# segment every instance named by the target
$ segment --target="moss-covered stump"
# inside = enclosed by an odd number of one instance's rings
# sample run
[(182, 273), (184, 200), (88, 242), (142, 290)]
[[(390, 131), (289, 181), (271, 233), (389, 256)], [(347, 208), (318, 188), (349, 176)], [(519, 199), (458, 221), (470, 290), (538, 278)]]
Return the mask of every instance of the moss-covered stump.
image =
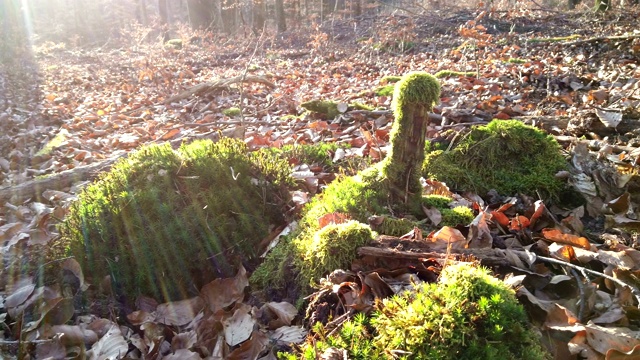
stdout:
[[(316, 232), (322, 229), (318, 220), (328, 214), (337, 213), (344, 214), (351, 219), (364, 223), (373, 215), (394, 214), (421, 214), (421, 186), (419, 179), (424, 156), (425, 142), (425, 132), (429, 113), (435, 103), (439, 100), (440, 86), (435, 77), (423, 72), (406, 74), (397, 84), (393, 103), (395, 118), (391, 133), (392, 150), (383, 161), (350, 177), (343, 177), (330, 184), (321, 195), (317, 196), (306, 206), (298, 231), (291, 241), (285, 243), (291, 248), (286, 251), (276, 251), (272, 256), (281, 256), (278, 262), (268, 259), (252, 278), (253, 284), (259, 287), (279, 286), (278, 282), (263, 275), (281, 270), (268, 268), (278, 263), (293, 263), (300, 275), (297, 285), (306, 288), (331, 271), (320, 259), (337, 255), (327, 251), (334, 247), (321, 247), (316, 250), (322, 254), (309, 253), (310, 245), (317, 241)], [(341, 249), (342, 262), (346, 265), (356, 257), (356, 248), (351, 249), (341, 245), (335, 245)], [(328, 238), (334, 242), (346, 241), (347, 237), (334, 235)], [(326, 264), (336, 264), (332, 260)]]
[[(550, 359), (549, 355), (543, 348), (537, 335), (531, 331), (524, 309), (517, 301), (514, 291), (501, 281), (491, 276), (486, 269), (467, 263), (446, 266), (441, 275), (438, 283), (422, 283), (412, 290), (401, 293), (383, 301), (371, 317), (361, 314), (343, 324), (341, 328), (328, 334), (320, 323), (315, 326), (316, 340), (302, 347), (300, 359), (315, 359), (330, 348), (345, 349), (350, 359), (432, 359), (436, 360), (455, 359), (496, 359), (507, 360), (526, 359), (535, 360)], [(295, 354), (283, 356), (288, 359), (296, 359)]]
[(566, 168), (566, 163), (560, 147), (553, 137), (536, 128), (526, 125), (516, 120), (494, 120), (485, 126), (475, 126), (449, 151), (437, 150), (427, 154), (421, 174), (426, 178), (433, 178), (446, 183), (451, 188), (459, 190), (471, 190), (483, 195), (493, 188), (503, 195), (514, 195), (519, 193), (551, 199), (557, 198), (564, 187), (564, 183), (555, 177), (558, 171)]
[(145, 146), (121, 161), (82, 192), (60, 229), (61, 235), (49, 257), (74, 256), (94, 283), (99, 283), (105, 276), (110, 276), (114, 290), (130, 300), (141, 293), (165, 300), (184, 298), (191, 295), (207, 282), (217, 277), (234, 275), (238, 264), (255, 256), (258, 244), (270, 231), (270, 225), (283, 223), (283, 211), (289, 195), (287, 187), (291, 182), (289, 177), (291, 169), (286, 160), (267, 152), (249, 152), (242, 141), (223, 139), (219, 142), (199, 141), (184, 145), (176, 152), (168, 144)]

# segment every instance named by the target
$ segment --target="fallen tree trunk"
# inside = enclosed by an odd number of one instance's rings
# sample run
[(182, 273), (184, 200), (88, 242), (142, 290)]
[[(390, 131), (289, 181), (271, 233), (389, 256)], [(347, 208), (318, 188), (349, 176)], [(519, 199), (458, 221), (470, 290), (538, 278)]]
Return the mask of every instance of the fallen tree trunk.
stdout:
[(36, 179), (18, 185), (0, 188), (0, 204), (11, 203), (15, 204), (24, 202), (31, 199), (37, 201), (41, 201), (45, 200), (41, 194), (46, 190), (59, 190), (61, 191), (77, 182), (91, 180), (98, 176), (102, 172), (110, 169), (113, 164), (120, 158), (127, 156), (127, 153), (114, 158), (105, 160), (98, 163), (78, 167), (55, 174), (40, 179)]
[(164, 103), (167, 104), (185, 99), (195, 95), (202, 95), (216, 90), (223, 89), (232, 84), (242, 82), (256, 82), (261, 83), (270, 88), (276, 88), (275, 84), (263, 77), (259, 76), (238, 76), (228, 79), (220, 79), (216, 81), (198, 84), (180, 93), (165, 100)]

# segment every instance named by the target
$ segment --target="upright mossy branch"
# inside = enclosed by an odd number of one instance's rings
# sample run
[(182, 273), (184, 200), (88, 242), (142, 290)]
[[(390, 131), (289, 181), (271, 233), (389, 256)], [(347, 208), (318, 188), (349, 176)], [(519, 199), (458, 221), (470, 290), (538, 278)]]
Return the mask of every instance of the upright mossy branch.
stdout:
[(420, 170), (425, 156), (424, 152), (425, 134), (428, 123), (428, 115), (440, 98), (440, 86), (438, 80), (433, 76), (424, 72), (414, 72), (406, 75), (396, 84), (393, 102), (395, 121), (390, 135), (392, 148), (382, 164), (383, 173), (389, 181), (390, 199), (391, 203), (406, 204), (412, 197), (421, 195), (419, 178), (421, 174)]

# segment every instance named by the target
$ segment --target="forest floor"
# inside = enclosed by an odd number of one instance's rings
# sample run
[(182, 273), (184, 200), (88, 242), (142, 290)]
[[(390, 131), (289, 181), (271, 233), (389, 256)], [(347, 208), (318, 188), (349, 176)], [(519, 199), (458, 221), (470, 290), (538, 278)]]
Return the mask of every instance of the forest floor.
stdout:
[[(4, 308), (0, 318), (6, 328), (0, 346), (3, 358), (17, 354), (18, 338), (29, 344), (27, 351), (39, 356), (70, 354), (78, 344), (89, 343), (95, 356), (130, 352), (174, 354), (163, 358), (200, 358), (193, 349), (198, 345), (227, 358), (275, 358), (268, 339), (300, 339), (305, 331), (292, 325), (247, 336), (250, 340), (225, 345), (218, 333), (202, 339), (196, 301), (157, 305), (150, 299), (135, 312), (127, 315), (128, 326), (113, 327), (111, 320), (81, 313), (54, 288), (37, 284), (32, 277), (20, 277), (14, 265), (26, 262), (32, 247), (44, 246), (58, 234), (55, 227), (80, 187), (113, 159), (144, 144), (170, 142), (176, 146), (185, 141), (223, 136), (242, 137), (251, 148), (334, 141), (350, 147), (340, 156), (369, 158), (373, 163), (383, 158), (393, 117), (390, 111), (391, 96), (378, 93), (385, 76), (402, 75), (410, 71), (458, 71), (466, 74), (441, 77), (442, 96), (434, 112), (441, 122), (433, 121), (427, 137), (436, 139), (446, 129), (458, 130), (495, 119), (517, 119), (544, 129), (559, 141), (573, 167), (572, 186), (588, 198), (587, 206), (565, 210), (561, 204), (548, 204), (549, 211), (561, 220), (561, 233), (541, 235), (537, 229), (517, 227), (506, 232), (505, 239), (526, 237), (546, 249), (548, 257), (560, 263), (527, 263), (524, 248), (507, 246), (499, 254), (518, 276), (512, 283), (524, 284), (517, 293), (535, 323), (545, 335), (556, 359), (640, 356), (638, 270), (640, 266), (638, 208), (640, 204), (638, 166), (640, 149), (640, 33), (637, 29), (638, 7), (602, 15), (586, 12), (525, 11), (521, 12), (435, 11), (423, 16), (363, 16), (358, 19), (327, 21), (320, 26), (294, 29), (282, 35), (263, 35), (249, 38), (188, 34), (179, 46), (171, 47), (148, 41), (156, 32), (139, 29), (101, 46), (73, 47), (45, 42), (29, 52), (17, 53), (11, 62), (0, 66), (0, 222), (0, 236), (4, 264), (0, 279)], [(359, 103), (374, 110), (344, 108), (335, 119), (303, 111), (301, 103), (312, 100), (331, 100), (348, 105)], [(269, 303), (279, 319), (291, 325), (290, 307)], [(70, 260), (66, 269), (83, 284), (82, 275)], [(74, 325), (64, 325), (74, 313)], [(319, 177), (322, 169), (307, 178)]]

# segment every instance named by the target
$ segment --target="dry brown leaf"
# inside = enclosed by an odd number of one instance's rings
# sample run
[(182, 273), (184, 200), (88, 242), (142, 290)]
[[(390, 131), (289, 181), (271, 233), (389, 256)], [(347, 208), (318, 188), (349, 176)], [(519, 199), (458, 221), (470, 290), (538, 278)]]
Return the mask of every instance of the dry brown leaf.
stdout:
[(118, 326), (114, 324), (100, 340), (95, 343), (87, 353), (87, 358), (90, 360), (113, 360), (122, 359), (128, 352), (128, 345), (123, 336)]
[(199, 297), (194, 297), (194, 298), (166, 303), (158, 305), (156, 312), (156, 321), (163, 324), (171, 326), (180, 326), (185, 325), (192, 321), (197, 314), (202, 311), (205, 305), (204, 301)]
[(573, 246), (577, 246), (587, 250), (591, 249), (591, 245), (588, 239), (574, 235), (570, 234), (566, 234), (561, 231), (557, 229), (552, 229), (544, 228), (542, 232), (543, 237), (548, 240), (565, 244)]
[(251, 306), (243, 304), (241, 304), (235, 311), (232, 316), (222, 321), (224, 328), (224, 332), (225, 340), (229, 346), (235, 346), (247, 340), (251, 335), (256, 321), (251, 314)]
[(246, 270), (241, 266), (237, 274), (233, 278), (217, 279), (206, 285), (201, 290), (201, 296), (202, 298), (208, 306), (210, 311), (214, 313), (244, 298), (244, 290), (249, 284), (246, 274)]
[(257, 359), (260, 354), (265, 350), (269, 342), (268, 337), (263, 333), (259, 331), (253, 331), (251, 335), (251, 339), (245, 342), (240, 346), (229, 354), (226, 358), (228, 360), (236, 360)]

